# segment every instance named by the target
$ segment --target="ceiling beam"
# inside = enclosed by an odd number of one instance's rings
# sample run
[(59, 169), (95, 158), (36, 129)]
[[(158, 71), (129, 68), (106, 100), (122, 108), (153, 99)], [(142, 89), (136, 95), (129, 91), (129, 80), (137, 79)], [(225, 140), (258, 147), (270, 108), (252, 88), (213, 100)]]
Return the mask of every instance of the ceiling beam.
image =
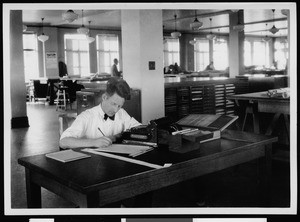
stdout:
[[(197, 19), (198, 18), (202, 18), (216, 16), (225, 14), (234, 13), (230, 10), (224, 10), (220, 11), (214, 12), (202, 14), (196, 14)], [(189, 15), (191, 16), (186, 16), (178, 18), (178, 16), (176, 19), (177, 21), (182, 20), (188, 19), (195, 18), (195, 15)], [(166, 20), (162, 21), (164, 22), (173, 22), (176, 20), (174, 19), (168, 19)]]

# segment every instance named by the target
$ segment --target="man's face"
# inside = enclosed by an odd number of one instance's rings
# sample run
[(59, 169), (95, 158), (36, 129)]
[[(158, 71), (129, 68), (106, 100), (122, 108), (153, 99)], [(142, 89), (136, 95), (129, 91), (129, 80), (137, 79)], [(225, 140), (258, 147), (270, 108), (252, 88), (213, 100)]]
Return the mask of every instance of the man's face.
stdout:
[(116, 93), (111, 96), (110, 96), (105, 93), (104, 93), (102, 97), (102, 107), (103, 111), (109, 116), (112, 116), (119, 111), (122, 107), (125, 101), (125, 99), (121, 97)]

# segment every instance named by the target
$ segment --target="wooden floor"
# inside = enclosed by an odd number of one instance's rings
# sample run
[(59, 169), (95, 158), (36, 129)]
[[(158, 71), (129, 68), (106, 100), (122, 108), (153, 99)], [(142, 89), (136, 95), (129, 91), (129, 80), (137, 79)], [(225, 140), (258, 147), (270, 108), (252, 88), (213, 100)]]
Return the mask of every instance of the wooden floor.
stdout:
[[(261, 207), (256, 170), (256, 162), (254, 161), (213, 174), (201, 177), (199, 180), (173, 186), (156, 191), (153, 195), (153, 207)], [(65, 111), (56, 111), (56, 107), (37, 102), (38, 103), (27, 103), (27, 111), (30, 128), (11, 129), (11, 208), (26, 208), (26, 200), (24, 168), (16, 162), (19, 157), (46, 153), (58, 150), (59, 131), (58, 115)], [(289, 162), (273, 160), (272, 194), (272, 198), (270, 207), (289, 207), (289, 203), (290, 199), (289, 192), (290, 185), (289, 180)], [(42, 206), (45, 208), (74, 208), (75, 206), (54, 194), (42, 188)], [(77, 106), (73, 105), (73, 110)], [(76, 112), (74, 110), (68, 112)]]

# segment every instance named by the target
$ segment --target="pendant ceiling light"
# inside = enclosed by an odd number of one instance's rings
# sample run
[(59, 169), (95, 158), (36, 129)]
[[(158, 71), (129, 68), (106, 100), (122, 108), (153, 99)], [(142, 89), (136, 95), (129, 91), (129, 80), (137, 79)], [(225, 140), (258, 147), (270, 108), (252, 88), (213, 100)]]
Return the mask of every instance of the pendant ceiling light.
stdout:
[(81, 27), (77, 29), (77, 33), (87, 35), (89, 33), (89, 29), (84, 26), (83, 21), (83, 9), (82, 12), (82, 26)]
[(277, 33), (279, 30), (279, 29), (275, 27), (274, 15), (275, 9), (272, 9), (273, 13), (273, 25), (271, 29), (269, 31), (273, 34)]
[(174, 15), (175, 21), (175, 28), (174, 32), (171, 33), (171, 36), (174, 38), (179, 38), (181, 35), (181, 33), (177, 31), (176, 26), (176, 21), (177, 15), (176, 14)]
[(41, 18), (42, 22), (42, 34), (38, 36), (38, 40), (42, 42), (44, 42), (48, 40), (49, 38), (49, 36), (45, 35), (43, 31), (43, 24), (44, 18)]
[(191, 41), (190, 39), (189, 44), (194, 45), (195, 45), (197, 41), (194, 39), (192, 40)]
[[(263, 41), (267, 42), (271, 40), (271, 36), (270, 38), (266, 33), (266, 35), (263, 39)], [(268, 30), (267, 27), (268, 24), (266, 22), (266, 30)]]
[(195, 19), (190, 25), (191, 29), (194, 31), (198, 31), (203, 25), (203, 23), (199, 21), (198, 22), (196, 11), (195, 9)]
[(283, 15), (288, 16), (289, 10), (287, 9), (282, 9), (281, 12)]
[[(210, 31), (210, 32), (206, 37), (207, 39), (212, 40), (217, 37), (216, 36), (216, 35), (212, 33), (212, 31)], [(211, 25), (212, 21), (212, 18), (208, 19), (210, 20), (210, 29), (212, 27)]]
[[(91, 37), (90, 32), (89, 33), (87, 36), (87, 39), (89, 43), (91, 43), (95, 41), (95, 38)], [(91, 21), (89, 21), (89, 28), (90, 30), (90, 25)]]
[(62, 14), (62, 18), (63, 20), (69, 22), (67, 23), (71, 23), (77, 19), (78, 19), (78, 14), (76, 14), (73, 10), (69, 10), (63, 13)]
[(27, 26), (23, 24), (23, 31), (24, 33), (27, 29)]

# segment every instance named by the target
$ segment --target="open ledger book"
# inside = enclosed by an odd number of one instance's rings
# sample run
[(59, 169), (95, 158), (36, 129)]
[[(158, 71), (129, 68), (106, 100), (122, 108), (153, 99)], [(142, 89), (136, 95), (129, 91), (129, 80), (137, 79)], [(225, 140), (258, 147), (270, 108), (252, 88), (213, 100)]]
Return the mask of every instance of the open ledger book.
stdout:
[(221, 132), (225, 129), (231, 124), (238, 119), (238, 116), (232, 116), (212, 114), (191, 114), (177, 121), (177, 124), (181, 126), (184, 129), (181, 131), (175, 132), (176, 134), (181, 133), (183, 138), (192, 142), (199, 142), (201, 143), (220, 138), (221, 136)]

